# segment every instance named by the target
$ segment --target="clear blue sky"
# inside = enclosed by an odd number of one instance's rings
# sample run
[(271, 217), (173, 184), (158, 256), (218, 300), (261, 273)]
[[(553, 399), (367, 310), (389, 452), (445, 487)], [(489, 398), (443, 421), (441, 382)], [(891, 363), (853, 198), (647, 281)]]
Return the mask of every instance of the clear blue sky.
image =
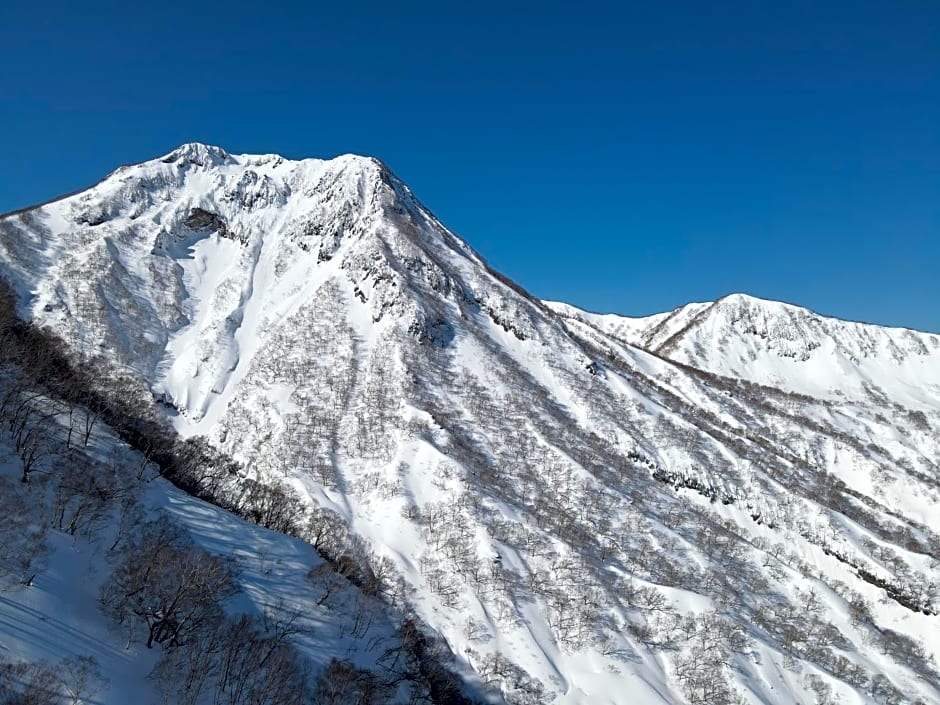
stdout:
[(187, 140), (218, 144), (233, 152), (277, 152), (293, 157), (362, 153), (383, 158), (439, 217), (510, 277), (541, 297), (566, 300), (590, 309), (642, 315), (737, 291), (789, 301), (842, 317), (940, 331), (940, 2), (757, 2), (459, 3), (251, 2), (78, 3), (4, 0), (0, 7), (0, 212), (91, 183), (118, 164), (152, 158)]

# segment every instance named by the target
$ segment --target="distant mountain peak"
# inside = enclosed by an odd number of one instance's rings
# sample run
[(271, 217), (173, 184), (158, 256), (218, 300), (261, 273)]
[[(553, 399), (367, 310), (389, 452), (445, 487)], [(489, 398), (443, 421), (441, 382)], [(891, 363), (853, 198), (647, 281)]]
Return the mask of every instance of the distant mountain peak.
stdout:
[(940, 397), (940, 335), (849, 321), (826, 316), (800, 306), (735, 292), (710, 302), (687, 304), (667, 313), (641, 318), (594, 314), (567, 305), (551, 304), (561, 316), (588, 324), (622, 341), (679, 363), (731, 378), (740, 378), (782, 389), (826, 398), (845, 395), (860, 400), (887, 393), (916, 407)]
[(742, 305), (781, 305), (781, 302), (762, 298), (742, 292), (734, 292), (718, 298), (714, 302), (715, 304)]

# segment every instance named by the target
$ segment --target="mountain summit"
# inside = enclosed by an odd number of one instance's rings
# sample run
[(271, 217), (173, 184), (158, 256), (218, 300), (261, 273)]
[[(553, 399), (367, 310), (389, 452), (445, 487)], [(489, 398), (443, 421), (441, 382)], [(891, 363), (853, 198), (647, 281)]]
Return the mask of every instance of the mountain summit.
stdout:
[[(231, 155), (219, 147), (187, 143), (162, 158), (120, 169), (88, 191), (2, 222), (6, 271), (23, 292), (31, 316), (96, 350), (104, 350), (154, 383), (155, 390), (168, 395), (193, 423), (211, 416), (200, 428), (209, 428), (254, 359), (268, 329), (277, 327), (316, 296), (326, 282), (344, 282), (333, 294), (355, 300), (354, 310), (375, 324), (392, 313), (419, 340), (443, 342), (452, 326), (447, 319), (482, 307), (498, 318), (503, 307), (533, 308), (533, 302), (503, 295), (508, 288), (490, 279), (482, 262), (465, 244), (442, 228), (390, 171), (375, 159), (348, 155), (329, 160), (290, 161), (276, 155)], [(524, 327), (525, 314), (506, 313)]]
[(161, 158), (119, 169), (87, 191), (0, 218), (0, 272), (17, 290), (21, 315), (62, 336), (77, 357), (102, 356), (145, 382), (183, 436), (200, 435), (241, 463), (243, 479), (292, 485), (312, 509), (334, 511), (370, 549), (389, 577), (390, 601), (440, 633), (466, 677), (508, 703), (940, 703), (937, 617), (940, 605), (938, 336), (827, 319), (797, 307), (737, 295), (641, 320), (591, 314), (566, 305), (542, 303), (491, 269), (467, 244), (444, 227), (381, 162), (358, 156), (292, 161), (276, 155), (232, 155), (217, 147), (188, 143)]
[(643, 318), (593, 314), (566, 304), (548, 302), (550, 307), (565, 318), (598, 328), (621, 341), (650, 351), (659, 356), (723, 376), (739, 378), (800, 393), (827, 398), (850, 397), (861, 402), (874, 397), (891, 398), (916, 408), (935, 405), (940, 392), (940, 336), (901, 328), (891, 328), (824, 317), (803, 307), (734, 293), (712, 302), (687, 304), (671, 312)]

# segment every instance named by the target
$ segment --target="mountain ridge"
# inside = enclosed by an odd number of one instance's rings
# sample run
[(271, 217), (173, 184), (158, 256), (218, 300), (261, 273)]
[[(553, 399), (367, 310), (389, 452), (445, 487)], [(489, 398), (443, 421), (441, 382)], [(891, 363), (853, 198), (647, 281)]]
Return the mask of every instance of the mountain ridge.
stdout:
[(740, 299), (757, 303), (770, 304), (776, 304), (801, 310), (818, 317), (862, 325), (904, 331), (909, 331), (929, 335), (940, 335), (940, 331), (933, 331), (910, 326), (887, 323), (881, 323), (862, 319), (846, 318), (831, 314), (822, 313), (807, 305), (780, 299), (774, 299), (747, 293), (743, 291), (733, 291), (711, 300), (689, 302), (678, 306), (670, 310), (641, 315), (630, 315), (614, 311), (597, 311), (578, 306), (568, 302), (551, 299), (543, 300), (546, 305), (563, 311), (567, 308), (571, 309), (571, 313), (580, 313), (595, 317), (614, 317), (634, 321), (652, 321), (676, 312), (687, 307), (705, 306), (726, 300)]
[[(888, 327), (823, 316), (803, 307), (735, 293), (708, 303), (690, 304), (667, 313), (643, 318), (620, 317), (615, 314), (591, 314), (566, 305), (554, 305), (560, 315), (597, 327), (625, 342), (643, 348), (661, 357), (723, 375), (742, 378), (803, 393), (825, 393), (816, 379), (836, 379), (850, 374), (865, 377), (852, 384), (839, 383), (838, 392), (847, 393), (847, 388), (857, 399), (867, 395), (866, 385), (872, 386), (871, 394), (890, 382), (930, 388), (935, 399), (940, 384), (940, 336), (903, 327)], [(827, 354), (833, 359), (826, 361), (820, 359)]]

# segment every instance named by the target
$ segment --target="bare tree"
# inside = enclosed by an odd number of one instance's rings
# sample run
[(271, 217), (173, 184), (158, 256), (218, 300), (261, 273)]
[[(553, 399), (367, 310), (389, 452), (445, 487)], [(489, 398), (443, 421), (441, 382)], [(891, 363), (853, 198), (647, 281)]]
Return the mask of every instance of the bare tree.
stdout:
[(378, 701), (379, 687), (376, 679), (373, 674), (359, 669), (351, 663), (333, 658), (317, 678), (314, 687), (314, 697), (318, 705), (370, 705)]
[(31, 663), (27, 662), (9, 662), (0, 657), (0, 703), (12, 705), (50, 705), (59, 700), (62, 687), (62, 683), (55, 670), (49, 665), (42, 662)]
[(163, 517), (146, 525), (123, 547), (123, 558), (102, 590), (101, 600), (105, 609), (121, 622), (135, 618), (145, 623), (148, 629), (147, 648), (157, 643), (169, 648), (181, 645), (206, 623), (219, 618), (219, 602), (234, 592), (231, 568), (226, 560), (196, 547), (184, 533)]
[(94, 657), (86, 655), (65, 659), (60, 666), (59, 670), (63, 678), (63, 685), (71, 705), (79, 705), (93, 700), (107, 684), (107, 680), (101, 672)]
[[(48, 524), (38, 497), (29, 488), (0, 475), (0, 587), (9, 583), (30, 585), (43, 564), (47, 549), (46, 541)], [(31, 507), (33, 511), (23, 511), (27, 507)]]
[(285, 485), (261, 482), (251, 479), (244, 479), (239, 482), (239, 494), (235, 501), (235, 511), (241, 516), (267, 528), (287, 534), (296, 534), (305, 512), (305, 506), (299, 495), (291, 488)]

